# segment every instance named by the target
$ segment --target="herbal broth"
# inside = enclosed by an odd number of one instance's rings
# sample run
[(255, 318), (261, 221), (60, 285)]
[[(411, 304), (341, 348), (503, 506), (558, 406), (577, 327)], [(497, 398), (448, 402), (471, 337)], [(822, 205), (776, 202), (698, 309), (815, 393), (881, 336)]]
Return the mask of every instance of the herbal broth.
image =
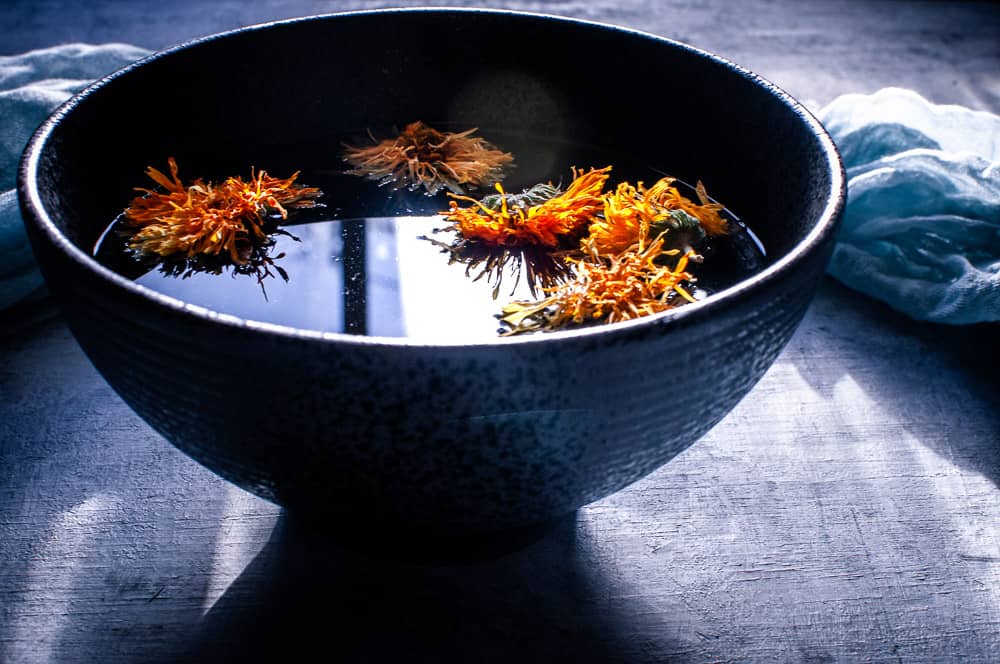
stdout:
[[(429, 239), (445, 239), (434, 232), (448, 225), (440, 212), (448, 209), (449, 198), (442, 193), (430, 198), (421, 192), (397, 191), (332, 170), (303, 170), (297, 181), (323, 189), (323, 207), (294, 214), (266, 253), (273, 261), (269, 276), (261, 278), (256, 274), (238, 274), (228, 265), (219, 274), (192, 269), (179, 274), (140, 262), (127, 251), (123, 220), (115, 220), (99, 239), (93, 253), (101, 263), (141, 285), (184, 302), (245, 319), (310, 330), (387, 337), (407, 337), (432, 342), (461, 342), (496, 339), (500, 326), (496, 316), (505, 304), (517, 300), (540, 300), (544, 293), (533, 293), (514, 267), (506, 267), (494, 300), (494, 285), (485, 278), (474, 280), (479, 270), (449, 261), (449, 254)], [(760, 270), (766, 264), (763, 245), (745, 225), (725, 210), (730, 232), (698, 248), (705, 260), (693, 270), (697, 278), (692, 294), (697, 300), (732, 285)], [(571, 163), (601, 166), (614, 162), (594, 159), (569, 161), (563, 169), (519, 158), (517, 169), (503, 186), (510, 194), (541, 180), (567, 181)], [(651, 169), (621, 169), (616, 163), (610, 182), (646, 180), (653, 183), (663, 175)], [(695, 192), (678, 182), (683, 194), (693, 197)], [(469, 192), (477, 198), (491, 191)]]

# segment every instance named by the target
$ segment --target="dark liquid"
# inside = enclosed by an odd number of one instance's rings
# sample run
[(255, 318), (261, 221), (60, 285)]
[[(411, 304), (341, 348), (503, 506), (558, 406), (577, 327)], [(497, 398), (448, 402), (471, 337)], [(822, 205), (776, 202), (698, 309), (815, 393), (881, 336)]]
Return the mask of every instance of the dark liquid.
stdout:
[[(325, 208), (297, 212), (287, 230), (300, 239), (277, 235), (276, 244), (268, 253), (283, 270), (289, 277), (287, 282), (277, 275), (259, 281), (255, 275), (233, 274), (229, 267), (220, 275), (195, 271), (182, 278), (138, 262), (127, 253), (118, 221), (104, 234), (93, 252), (101, 263), (151, 289), (179, 300), (245, 319), (310, 330), (391, 337), (411, 337), (430, 342), (453, 343), (496, 338), (499, 325), (495, 316), (508, 301), (537, 299), (511, 270), (504, 274), (496, 301), (492, 298), (493, 284), (466, 276), (465, 265), (448, 263), (448, 254), (421, 236), (431, 236), (448, 243), (451, 233), (434, 235), (432, 230), (448, 226), (437, 212), (447, 209), (448, 198), (441, 194), (432, 198), (417, 192), (394, 192), (358, 177), (319, 170), (301, 172), (298, 182), (323, 188)], [(695, 294), (699, 299), (732, 285), (760, 270), (766, 264), (762, 245), (744, 225), (729, 214), (731, 233), (700, 248), (706, 261), (690, 269), (697, 277)], [(560, 180), (558, 172), (542, 177), (533, 172), (541, 168), (509, 146), (500, 144), (518, 157), (518, 168), (504, 185), (511, 193), (540, 180)], [(616, 166), (607, 189), (624, 180), (655, 182), (661, 175), (646, 169), (638, 176)], [(574, 160), (567, 162), (602, 167), (608, 160)], [(561, 177), (563, 186), (572, 178), (567, 167)], [(474, 198), (491, 192), (473, 192)], [(531, 179), (524, 182), (525, 170)]]

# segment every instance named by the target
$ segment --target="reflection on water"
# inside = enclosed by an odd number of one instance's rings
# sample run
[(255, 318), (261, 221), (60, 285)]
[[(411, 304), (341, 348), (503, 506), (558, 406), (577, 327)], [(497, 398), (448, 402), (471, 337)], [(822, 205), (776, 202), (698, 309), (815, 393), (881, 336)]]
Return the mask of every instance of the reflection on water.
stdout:
[[(120, 237), (109, 231), (97, 250), (97, 259), (154, 291), (221, 313), (303, 329), (388, 337), (409, 337), (441, 343), (495, 339), (499, 325), (496, 316), (506, 302), (536, 299), (510, 266), (495, 301), (487, 279), (470, 279), (463, 264), (450, 264), (440, 247), (424, 238), (447, 224), (441, 216), (396, 216), (317, 221), (292, 227), (294, 235), (278, 232), (258, 263), (235, 271), (230, 264), (215, 270), (192, 269), (187, 263), (181, 270), (143, 268), (126, 254)], [(757, 241), (747, 229), (733, 225), (740, 230), (708, 247), (705, 263), (697, 268), (698, 288), (704, 294), (715, 292), (759, 270), (764, 260)]]
[[(393, 337), (404, 336), (445, 341), (494, 338), (498, 325), (494, 316), (501, 304), (491, 298), (491, 287), (485, 280), (476, 282), (466, 277), (464, 265), (449, 265), (440, 248), (422, 238), (445, 224), (440, 216), (403, 216), (313, 222), (293, 227), (294, 235), (277, 234), (266, 255), (273, 261), (271, 277), (261, 279), (259, 272), (235, 273), (229, 265), (221, 274), (196, 269), (179, 271), (152, 269), (134, 278), (137, 283), (183, 301), (242, 318), (305, 329)], [(123, 272), (122, 265), (115, 265), (113, 254), (122, 252), (111, 233), (98, 249), (98, 259)], [(511, 278), (506, 281), (501, 300), (529, 297), (527, 289)], [(288, 279), (280, 279), (279, 266)]]

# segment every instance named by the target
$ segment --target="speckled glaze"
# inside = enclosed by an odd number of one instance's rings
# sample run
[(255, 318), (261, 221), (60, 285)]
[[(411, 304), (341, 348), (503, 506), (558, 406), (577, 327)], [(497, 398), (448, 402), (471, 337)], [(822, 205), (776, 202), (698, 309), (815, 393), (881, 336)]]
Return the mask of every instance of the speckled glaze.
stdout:
[[(407, 10), (322, 16), (258, 26), (193, 42), (159, 53), (98, 83), (62, 107), (35, 135), (21, 164), (19, 191), (25, 221), (45, 277), (83, 349), (120, 396), (171, 443), (233, 483), (283, 505), (360, 529), (489, 532), (536, 526), (622, 488), (670, 460), (713, 426), (750, 390), (785, 345), (808, 305), (828, 260), (844, 196), (843, 172), (832, 143), (817, 122), (785, 93), (736, 65), (682, 44), (627, 30), (559, 18), (491, 11)], [(413, 118), (491, 129), (515, 130), (603, 146), (658, 164), (683, 179), (712, 182), (711, 191), (751, 224), (768, 249), (770, 264), (763, 272), (700, 303), (631, 323), (468, 345), (438, 345), (297, 330), (223, 316), (154, 293), (108, 271), (88, 256), (97, 236), (129, 199), (138, 173), (169, 155), (207, 170), (219, 165), (261, 163), (295, 145), (308, 146), (301, 159), (334, 160), (338, 137), (373, 126), (399, 125)]]

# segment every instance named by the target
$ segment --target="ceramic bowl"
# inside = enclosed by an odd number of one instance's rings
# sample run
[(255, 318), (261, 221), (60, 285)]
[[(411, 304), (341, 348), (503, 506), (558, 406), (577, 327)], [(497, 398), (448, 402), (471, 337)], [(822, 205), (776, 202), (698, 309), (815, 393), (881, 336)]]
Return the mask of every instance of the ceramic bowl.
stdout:
[[(351, 532), (491, 533), (538, 526), (627, 486), (665, 463), (705, 434), (747, 394), (783, 348), (802, 317), (824, 273), (844, 199), (844, 177), (835, 148), (821, 126), (800, 104), (775, 86), (731, 62), (693, 47), (635, 31), (555, 17), (494, 10), (382, 10), (313, 17), (255, 26), (194, 41), (156, 54), (99, 81), (59, 109), (35, 134), (22, 161), (18, 188), (25, 222), (47, 283), (80, 345), (110, 385), (145, 421), (196, 461), (248, 491)], [(174, 154), (190, 173), (281, 161), (296, 153), (307, 166), (335, 154), (341, 137), (414, 120), (588, 144), (661, 168), (685, 180), (711, 182), (711, 192), (751, 226), (768, 250), (765, 269), (700, 302), (632, 322), (528, 336), (444, 343), (320, 332), (240, 319), (158, 294), (100, 265), (90, 255), (96, 239), (130, 199), (145, 167)]]

